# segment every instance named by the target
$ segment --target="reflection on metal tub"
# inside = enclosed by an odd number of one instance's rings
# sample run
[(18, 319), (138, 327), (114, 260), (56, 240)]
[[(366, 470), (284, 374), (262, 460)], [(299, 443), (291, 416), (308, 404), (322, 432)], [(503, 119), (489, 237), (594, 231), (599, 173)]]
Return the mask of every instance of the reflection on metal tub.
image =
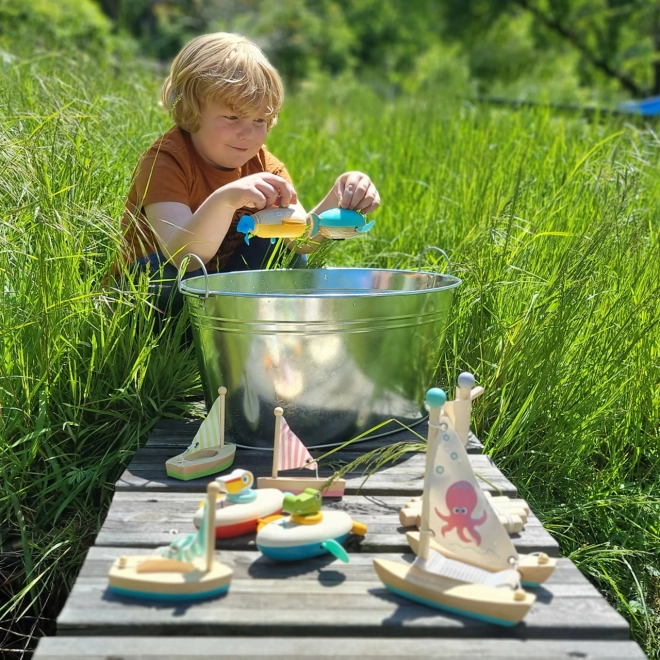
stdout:
[(191, 321), (207, 407), (211, 406), (220, 385), (227, 387), (227, 430), (233, 442), (254, 447), (271, 447), (274, 428), (273, 408), (281, 406), (292, 430), (309, 446), (339, 444), (385, 420), (395, 418), (410, 426), (424, 418), (424, 393), (432, 383), (442, 346), (454, 289), (462, 282), (456, 277), (433, 273), (393, 270), (330, 268), (326, 269), (246, 271), (188, 278), (179, 283)]

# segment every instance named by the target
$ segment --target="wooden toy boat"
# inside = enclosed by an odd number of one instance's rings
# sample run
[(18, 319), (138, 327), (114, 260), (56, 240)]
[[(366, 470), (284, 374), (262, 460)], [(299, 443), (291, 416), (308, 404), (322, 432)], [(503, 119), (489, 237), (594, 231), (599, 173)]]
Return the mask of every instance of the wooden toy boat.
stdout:
[(309, 236), (313, 237), (318, 233), (330, 239), (341, 240), (354, 237), (367, 232), (374, 226), (375, 221), (367, 222), (364, 216), (357, 211), (341, 208), (336, 208), (327, 210), (318, 215), (313, 213), (309, 214), (312, 224), (312, 229)]
[[(259, 520), (281, 512), (284, 496), (282, 492), (276, 489), (252, 489), (254, 478), (251, 472), (239, 469), (235, 469), (231, 474), (217, 478), (216, 481), (223, 494), (217, 498), (215, 516), (215, 538), (231, 538), (256, 531)], [(194, 526), (199, 527), (203, 519), (203, 512), (200, 507), (193, 519)]]
[[(418, 557), (412, 565), (385, 559), (374, 559), (375, 570), (387, 588), (401, 596), (437, 608), (505, 626), (511, 626), (521, 621), (535, 601), (535, 597), (520, 589), (520, 575), (509, 562), (508, 548), (500, 546), (502, 533), (510, 546), (510, 539), (491, 510), (476, 519), (471, 518), (473, 507), (471, 503), (472, 491), (461, 486), (451, 489), (456, 483), (453, 473), (459, 465), (471, 472), (467, 456), (458, 463), (459, 456), (452, 450), (448, 459), (456, 464), (442, 464), (436, 460), (442, 443), (446, 443), (448, 417), (441, 415), (442, 406), (446, 403), (446, 396), (442, 390), (430, 389), (426, 398), (430, 408), (424, 491), (422, 498), (421, 525), (417, 550)], [(473, 539), (481, 552), (479, 566), (445, 556), (430, 546), (433, 533), (429, 523), (432, 515), (438, 515), (430, 494), (439, 489), (435, 481), (436, 477), (444, 488), (443, 492), (459, 493), (452, 503), (450, 524), (460, 530), (459, 539), (467, 538), (463, 530), (471, 532), (478, 526), (487, 526), (482, 537), (477, 533)], [(504, 569), (491, 571), (491, 566), (500, 560), (504, 561)], [(454, 431), (454, 438), (462, 448), (462, 443)], [(471, 540), (465, 540), (464, 545), (468, 546)]]
[[(304, 444), (291, 430), (283, 417), (283, 410), (280, 406), (274, 409), (275, 419), (275, 427), (272, 469), (271, 477), (258, 477), (259, 491), (263, 488), (276, 488), (284, 492), (298, 494), (310, 488), (320, 491), (323, 497), (342, 497), (345, 490), (345, 480), (338, 478), (326, 478), (318, 476), (318, 466)], [(316, 470), (316, 477), (278, 477), (279, 470), (288, 470), (302, 468)]]
[[(439, 415), (439, 421), (435, 426), (429, 425), (429, 434), (435, 437), (427, 445), (427, 470), (424, 489), (424, 502), (428, 500), (429, 513), (426, 523), (433, 537), (430, 542), (430, 547), (450, 559), (460, 559), (461, 562), (493, 572), (501, 571), (514, 566), (520, 574), (523, 586), (537, 586), (545, 581), (552, 573), (557, 561), (544, 553), (525, 555), (519, 555), (508, 534), (479, 485), (470, 464), (463, 440), (454, 428), (452, 417), (463, 429), (466, 440), (469, 426), (462, 417), (470, 412), (469, 406), (454, 407), (455, 402), (446, 401)], [(464, 373), (459, 376), (459, 387), (469, 391), (474, 383), (472, 374)], [(406, 535), (414, 552), (419, 550), (419, 533), (410, 532)]]
[(262, 210), (251, 215), (245, 215), (238, 221), (237, 231), (245, 234), (245, 241), (248, 245), (250, 237), (255, 236), (262, 238), (269, 238), (273, 241), (278, 238), (300, 238), (307, 228), (307, 216), (301, 213), (298, 208), (290, 206), (288, 207), (273, 207)]
[(351, 533), (362, 535), (366, 534), (366, 527), (355, 521), (343, 511), (321, 511), (322, 493), (313, 489), (307, 489), (299, 495), (288, 494), (284, 496), (283, 510), (291, 514), (290, 516), (279, 516), (269, 520), (264, 520), (257, 533), (256, 542), (258, 549), (269, 558), (282, 561), (296, 561), (329, 553), (348, 563), (348, 555), (341, 545)]
[(202, 477), (217, 473), (229, 468), (234, 462), (236, 445), (225, 445), (224, 441), (225, 421), (225, 397), (227, 390), (224, 386), (218, 389), (219, 395), (190, 445), (185, 452), (166, 461), (167, 476), (182, 480), (188, 480)]
[(123, 596), (161, 600), (183, 601), (203, 599), (222, 595), (228, 591), (233, 571), (225, 565), (214, 560), (215, 543), (213, 534), (215, 513), (215, 500), (220, 486), (212, 482), (207, 488), (207, 500), (203, 508), (201, 525), (198, 532), (177, 540), (154, 555), (126, 557), (122, 556), (115, 561), (109, 571), (109, 587), (111, 591)]

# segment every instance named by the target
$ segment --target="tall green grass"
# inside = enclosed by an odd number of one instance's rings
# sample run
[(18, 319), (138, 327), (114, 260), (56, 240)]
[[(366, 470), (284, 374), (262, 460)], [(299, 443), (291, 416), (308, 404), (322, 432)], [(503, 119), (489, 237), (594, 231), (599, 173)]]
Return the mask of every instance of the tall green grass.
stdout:
[[(652, 127), (555, 115), (547, 111), (516, 111), (470, 106), (445, 96), (384, 100), (359, 87), (328, 85), (291, 98), (269, 140), (269, 148), (288, 165), (304, 204), (311, 208), (344, 169), (366, 170), (377, 183), (383, 199), (374, 230), (362, 238), (335, 245), (329, 259), (336, 264), (417, 269), (419, 253), (430, 244), (448, 251), (454, 272), (462, 279), (445, 345), (438, 346), (439, 384), (451, 389), (459, 370), (471, 369), (487, 392), (476, 408), (476, 430), (490, 452), (572, 558), (630, 620), (635, 636), (652, 656), (660, 633), (659, 489), (660, 365), (660, 261), (659, 255), (660, 143)], [(160, 415), (177, 413), (197, 386), (196, 362), (180, 342), (181, 325), (154, 331), (151, 304), (143, 284), (124, 294), (102, 283), (118, 243), (118, 221), (136, 158), (169, 123), (155, 105), (160, 79), (147, 69), (97, 64), (79, 57), (61, 55), (4, 63), (0, 93), (0, 287), (0, 403), (2, 414), (0, 449), (3, 595), (9, 599), (1, 618), (23, 622), (4, 643), (17, 649), (32, 632), (48, 625), (99, 526), (119, 472)], [(422, 259), (425, 269), (446, 268), (432, 251)]]

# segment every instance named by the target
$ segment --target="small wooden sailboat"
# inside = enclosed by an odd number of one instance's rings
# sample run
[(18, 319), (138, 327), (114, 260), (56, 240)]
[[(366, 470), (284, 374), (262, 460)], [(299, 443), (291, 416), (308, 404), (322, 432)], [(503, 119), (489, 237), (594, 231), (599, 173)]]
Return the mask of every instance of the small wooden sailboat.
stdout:
[(166, 461), (166, 467), (167, 475), (180, 480), (188, 480), (206, 476), (220, 472), (230, 467), (233, 463), (236, 449), (236, 445), (225, 445), (224, 441), (225, 429), (225, 397), (227, 390), (224, 386), (218, 389), (219, 396), (214, 403), (186, 451)]
[[(283, 410), (280, 406), (274, 409), (275, 419), (274, 447), (271, 477), (258, 477), (258, 488), (277, 488), (284, 492), (298, 494), (309, 488), (320, 491), (323, 497), (342, 497), (345, 489), (345, 480), (338, 478), (324, 478), (318, 476), (318, 465), (300, 439), (293, 433), (283, 417)], [(316, 470), (316, 477), (278, 477), (279, 471), (303, 468)]]
[(123, 556), (115, 560), (109, 572), (109, 587), (111, 591), (123, 596), (163, 600), (182, 601), (203, 599), (222, 595), (228, 591), (233, 572), (230, 568), (214, 559), (215, 544), (213, 531), (215, 514), (215, 500), (220, 486), (212, 482), (207, 487), (207, 500), (203, 508), (202, 521), (199, 531), (177, 540), (154, 555), (127, 557)]
[(275, 516), (262, 522), (258, 529), (256, 540), (257, 547), (264, 555), (272, 559), (283, 561), (295, 561), (330, 553), (345, 562), (349, 562), (348, 555), (341, 545), (351, 532), (363, 536), (367, 531), (364, 525), (355, 521), (345, 512), (332, 510), (321, 511), (322, 496), (318, 490), (310, 488), (298, 495), (288, 494), (284, 495), (283, 509), (289, 516)]
[[(374, 559), (375, 570), (387, 588), (401, 596), (437, 608), (505, 626), (511, 626), (521, 621), (535, 601), (535, 597), (520, 588), (518, 572), (509, 563), (505, 552), (504, 560), (507, 564), (503, 570), (493, 571), (486, 569), (490, 555), (502, 555), (501, 549), (484, 533), (482, 548), (484, 552), (483, 568), (455, 559), (446, 557), (431, 546), (433, 532), (429, 524), (432, 509), (431, 496), (431, 474), (442, 476), (446, 469), (435, 460), (440, 443), (444, 442), (444, 434), (437, 432), (448, 418), (439, 416), (446, 399), (444, 392), (438, 389), (430, 389), (426, 398), (430, 408), (424, 494), (422, 502), (421, 529), (419, 533), (418, 556), (412, 565), (385, 559)], [(466, 515), (463, 511), (464, 505), (458, 503), (456, 515)], [(485, 519), (472, 522), (474, 526), (486, 523)]]
[[(253, 474), (247, 470), (235, 469), (228, 475), (219, 477), (215, 480), (222, 493), (217, 499), (215, 513), (215, 538), (231, 538), (256, 531), (259, 520), (281, 512), (284, 495), (280, 490), (273, 488), (262, 488), (255, 490), (251, 488), (254, 482)], [(203, 523), (203, 510), (199, 508), (193, 519), (193, 523), (198, 527)]]
[[(463, 562), (495, 573), (514, 566), (520, 574), (523, 586), (537, 586), (545, 581), (552, 573), (556, 565), (556, 560), (543, 553), (525, 555), (518, 554), (505, 528), (478, 484), (463, 443), (454, 426), (455, 419), (466, 437), (469, 430), (469, 421), (462, 418), (471, 411), (469, 406), (454, 406), (458, 401), (446, 402), (442, 409), (437, 427), (428, 427), (437, 437), (437, 441), (427, 446), (427, 452), (432, 449), (432, 469), (426, 474), (424, 495), (430, 503), (430, 511), (427, 523), (434, 537), (429, 546), (449, 559), (459, 559)], [(475, 383), (472, 374), (463, 373), (459, 377), (459, 387), (467, 390)], [(418, 552), (420, 533), (408, 532), (407, 537), (413, 551)], [(482, 538), (490, 540), (487, 544), (482, 544)]]

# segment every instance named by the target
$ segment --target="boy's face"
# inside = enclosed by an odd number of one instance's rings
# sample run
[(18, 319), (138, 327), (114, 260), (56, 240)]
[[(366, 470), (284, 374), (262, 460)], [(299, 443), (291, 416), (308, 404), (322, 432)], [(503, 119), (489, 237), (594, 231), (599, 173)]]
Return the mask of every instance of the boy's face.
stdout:
[(193, 143), (199, 154), (211, 165), (224, 168), (234, 169), (242, 166), (257, 154), (263, 145), (267, 134), (267, 122), (265, 118), (267, 109), (267, 101), (264, 101), (260, 109), (255, 113), (248, 116), (238, 116), (229, 106), (216, 102), (209, 102), (203, 105), (200, 120), (200, 129), (191, 135)]

